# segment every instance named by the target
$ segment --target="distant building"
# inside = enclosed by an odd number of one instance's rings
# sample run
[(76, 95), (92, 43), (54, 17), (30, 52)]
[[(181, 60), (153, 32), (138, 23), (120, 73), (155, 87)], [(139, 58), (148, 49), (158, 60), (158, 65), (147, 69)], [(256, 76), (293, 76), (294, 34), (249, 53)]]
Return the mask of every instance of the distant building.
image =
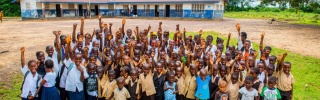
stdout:
[(92, 17), (93, 16), (97, 16), (100, 12), (103, 16), (117, 16), (152, 17), (169, 17), (192, 18), (219, 19), (223, 18), (224, 6), (224, 2), (227, 2), (227, 0), (19, 0), (21, 7), (21, 13), (22, 19), (36, 19), (45, 18), (62, 17), (66, 17), (89, 16), (90, 13)]

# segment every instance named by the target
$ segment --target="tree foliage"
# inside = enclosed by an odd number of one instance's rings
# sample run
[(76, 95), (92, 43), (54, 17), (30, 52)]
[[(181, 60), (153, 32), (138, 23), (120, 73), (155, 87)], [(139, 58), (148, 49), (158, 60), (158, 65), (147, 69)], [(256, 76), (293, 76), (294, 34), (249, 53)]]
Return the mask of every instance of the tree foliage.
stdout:
[(11, 0), (0, 0), (0, 11), (3, 11), (5, 17), (6, 16), (12, 17), (15, 16), (21, 16), (20, 4), (15, 2), (13, 3), (11, 3)]

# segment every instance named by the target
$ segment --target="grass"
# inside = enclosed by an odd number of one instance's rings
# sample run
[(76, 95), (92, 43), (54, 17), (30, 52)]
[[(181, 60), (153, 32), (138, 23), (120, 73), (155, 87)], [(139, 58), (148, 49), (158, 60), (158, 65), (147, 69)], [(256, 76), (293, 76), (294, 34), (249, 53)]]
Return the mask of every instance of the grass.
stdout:
[[(319, 70), (320, 63), (320, 59), (315, 57), (305, 56), (285, 50), (273, 47), (272, 46), (272, 50), (271, 54), (273, 55), (277, 55), (282, 54), (287, 51), (288, 55), (284, 61), (288, 61), (292, 63), (292, 67), (291, 71), (294, 76), (295, 81), (293, 99), (296, 100), (320, 100), (319, 94), (320, 92), (320, 68)], [(12, 75), (10, 82), (6, 83), (0, 83), (0, 99), (3, 100), (17, 100), (21, 98), (19, 96), (21, 92), (20, 89), (22, 82), (23, 76), (20, 74), (16, 75)], [(218, 37), (223, 38), (226, 44), (227, 38), (226, 36), (222, 36), (218, 33), (214, 32), (203, 32), (205, 33), (201, 36), (205, 38), (209, 34), (213, 36), (215, 41), (216, 37)], [(231, 38), (230, 43), (230, 45), (234, 45), (237, 43), (237, 39)], [(254, 49), (258, 49), (258, 45), (257, 43), (253, 43)], [(192, 35), (197, 33), (192, 32), (188, 32), (187, 35)], [(173, 33), (171, 33), (169, 37), (173, 37)]]
[(233, 18), (244, 18), (253, 19), (251, 18), (258, 19), (264, 19), (275, 18), (276, 20), (285, 21), (289, 21), (289, 23), (298, 24), (303, 24), (316, 25), (320, 26), (320, 14), (309, 13), (299, 12), (297, 13), (299, 14), (295, 14), (295, 12), (282, 11), (280, 12), (270, 12), (272, 11), (265, 12), (247, 11), (243, 11), (241, 12), (228, 12), (224, 13), (225, 18), (226, 17)]

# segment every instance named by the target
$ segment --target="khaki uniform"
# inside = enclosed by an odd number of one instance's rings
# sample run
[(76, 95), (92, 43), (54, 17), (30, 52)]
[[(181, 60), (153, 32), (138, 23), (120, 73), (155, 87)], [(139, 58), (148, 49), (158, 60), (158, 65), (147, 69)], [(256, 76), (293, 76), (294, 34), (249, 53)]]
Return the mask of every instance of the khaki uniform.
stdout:
[(4, 17), (3, 12), (0, 12), (0, 19), (2, 23), (2, 18)]

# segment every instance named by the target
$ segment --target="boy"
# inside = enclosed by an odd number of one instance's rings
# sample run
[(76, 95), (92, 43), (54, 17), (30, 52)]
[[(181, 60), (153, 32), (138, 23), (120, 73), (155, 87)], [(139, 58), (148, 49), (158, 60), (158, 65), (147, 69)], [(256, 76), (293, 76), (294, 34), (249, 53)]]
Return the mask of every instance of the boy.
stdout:
[(293, 75), (290, 73), (291, 67), (291, 63), (289, 62), (284, 62), (284, 60), (287, 55), (287, 53), (284, 53), (281, 60), (280, 64), (276, 70), (275, 76), (278, 78), (277, 88), (279, 89), (282, 99), (283, 100), (285, 100), (292, 99), (293, 91), (293, 85), (295, 82)]
[(197, 87), (195, 95), (198, 98), (196, 99), (201, 99), (201, 100), (205, 99), (209, 99), (210, 97), (209, 86), (209, 82), (211, 78), (208, 74), (207, 76), (207, 71), (205, 69), (201, 69), (200, 72), (199, 76), (196, 77), (196, 81)]
[(184, 92), (186, 100), (187, 99), (196, 99), (195, 94), (196, 89), (197, 85), (196, 80), (196, 65), (194, 64), (190, 64), (190, 69), (188, 73), (186, 73), (185, 81), (185, 85), (186, 87)]
[(103, 94), (102, 92), (103, 98), (104, 96), (106, 100), (109, 100), (113, 98), (113, 90), (117, 88), (117, 85), (115, 80), (114, 80), (116, 76), (116, 72), (113, 70), (109, 70), (108, 73), (108, 79), (105, 84), (103, 88)]
[(229, 100), (228, 97), (229, 99), (228, 95), (229, 97), (229, 92), (227, 90), (227, 82), (223, 80), (219, 82), (219, 91), (216, 92), (215, 96), (215, 100)]
[(22, 46), (20, 50), (21, 52), (21, 70), (24, 76), (24, 80), (22, 84), (21, 91), (21, 95), (19, 96), (23, 99), (21, 100), (28, 100), (32, 98), (38, 99), (36, 98), (38, 97), (33, 97), (37, 90), (38, 83), (41, 77), (42, 76), (39, 76), (36, 70), (37, 68), (37, 62), (34, 60), (30, 60), (28, 63), (28, 65), (25, 65), (25, 59), (24, 54), (25, 48), (23, 47)]
[(275, 89), (276, 82), (276, 80), (277, 82), (276, 77), (272, 76), (270, 76), (268, 80), (269, 80), (268, 85), (267, 87), (264, 87), (261, 93), (261, 97), (263, 97), (263, 100), (276, 100), (281, 99), (281, 96), (279, 91), (276, 87)]
[(88, 76), (88, 74), (85, 67), (81, 65), (82, 58), (82, 54), (80, 53), (76, 53), (74, 58), (74, 62), (72, 62), (68, 68), (68, 74), (66, 82), (66, 86), (65, 87), (66, 91), (68, 91), (69, 100), (81, 100), (85, 99), (84, 95), (83, 82)]
[(120, 77), (116, 79), (118, 88), (115, 88), (113, 92), (113, 96), (114, 94), (113, 98), (116, 100), (125, 100), (130, 98), (130, 95), (128, 91), (124, 86), (125, 82), (125, 79), (121, 77)]
[(88, 95), (87, 100), (97, 100), (98, 92), (98, 74), (96, 72), (96, 67), (94, 63), (90, 63), (87, 65), (88, 73), (89, 77), (85, 79), (85, 83), (87, 95)]
[(140, 74), (138, 83), (139, 82), (140, 83), (139, 86), (141, 91), (142, 89), (141, 94), (141, 100), (152, 100), (156, 99), (154, 97), (154, 95), (156, 92), (153, 81), (153, 76), (152, 72), (149, 71), (153, 68), (150, 67), (152, 66), (147, 63), (146, 63), (144, 64), (143, 65), (143, 72), (144, 73)]
[(130, 74), (131, 78), (129, 80), (128, 87), (127, 85), (129, 93), (130, 95), (130, 99), (128, 100), (136, 100), (138, 96), (139, 87), (138, 78), (137, 80), (138, 74), (139, 74), (137, 70), (134, 69), (130, 71)]

